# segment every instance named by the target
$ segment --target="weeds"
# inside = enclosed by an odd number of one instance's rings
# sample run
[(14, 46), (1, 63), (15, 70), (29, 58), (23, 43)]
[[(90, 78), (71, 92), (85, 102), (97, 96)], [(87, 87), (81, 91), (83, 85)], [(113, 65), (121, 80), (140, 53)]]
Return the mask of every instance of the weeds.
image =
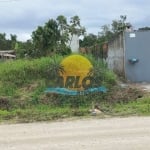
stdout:
[(45, 57), (38, 59), (29, 60), (25, 59), (8, 62), (4, 62), (0, 63), (0, 120), (9, 119), (17, 119), (22, 122), (48, 120), (66, 117), (73, 116), (78, 116), (85, 115), (89, 114), (89, 110), (93, 104), (99, 105), (101, 110), (105, 113), (110, 113), (114, 114), (119, 113), (125, 114), (126, 113), (131, 113), (138, 112), (144, 114), (146, 113), (149, 114), (150, 108), (149, 99), (144, 99), (143, 102), (141, 101), (130, 102), (131, 99), (135, 100), (144, 95), (135, 90), (126, 89), (122, 89), (114, 86), (116, 83), (117, 78), (114, 73), (107, 69), (107, 65), (101, 60), (96, 60), (91, 56), (85, 56), (90, 60), (93, 65), (92, 75), (94, 76), (95, 82), (95, 86), (100, 86), (105, 85), (108, 89), (108, 93), (93, 93), (86, 95), (71, 96), (54, 94), (51, 93), (45, 94), (44, 91), (48, 86), (56, 86), (55, 81), (57, 77), (58, 72), (63, 71), (63, 66), (59, 65), (63, 58), (62, 56), (57, 55), (52, 57)]

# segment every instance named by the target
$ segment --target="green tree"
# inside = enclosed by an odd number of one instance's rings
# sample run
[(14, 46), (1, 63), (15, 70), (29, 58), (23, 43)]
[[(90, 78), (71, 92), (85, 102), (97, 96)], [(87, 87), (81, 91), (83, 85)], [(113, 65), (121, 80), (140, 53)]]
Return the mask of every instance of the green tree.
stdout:
[(69, 39), (69, 33), (67, 21), (66, 17), (63, 16), (63, 15), (59, 15), (61, 16), (58, 16), (56, 20), (57, 20), (58, 24), (58, 28), (60, 31), (61, 36), (60, 39), (61, 44), (66, 44), (66, 43)]
[(142, 27), (137, 30), (143, 31), (147, 31), (150, 30), (150, 27)]
[(6, 34), (4, 33), (0, 33), (0, 49), (3, 50), (7, 50), (7, 45)]
[(58, 24), (58, 28), (60, 32), (60, 40), (57, 46), (57, 53), (59, 53), (63, 55), (65, 55), (72, 52), (71, 51), (71, 50), (69, 46), (67, 46), (67, 42), (69, 41), (69, 25), (68, 25), (66, 17), (62, 15), (58, 16), (56, 19)]
[(69, 47), (72, 41), (73, 35), (77, 35), (80, 36), (85, 34), (86, 30), (83, 26), (80, 25), (80, 20), (79, 16), (76, 15), (76, 16), (71, 17), (70, 21), (69, 32), (71, 36), (70, 41)]
[(25, 42), (17, 41), (15, 45), (15, 51), (18, 59), (19, 58), (29, 57), (33, 57), (36, 56), (32, 53), (34, 52), (33, 49), (34, 51), (34, 46), (32, 40), (28, 40)]
[(97, 39), (98, 41), (97, 35), (91, 34), (86, 35), (88, 36), (84, 36), (83, 40), (80, 40), (80, 47), (89, 47), (94, 45), (97, 44)]
[(37, 56), (45, 56), (51, 54), (52, 51), (53, 53), (56, 49), (58, 41), (60, 41), (60, 33), (58, 27), (58, 25), (56, 21), (52, 19), (50, 19), (43, 27), (39, 26), (32, 34), (32, 36), (34, 47), (34, 54)]
[(12, 34), (10, 34), (10, 39), (6, 39), (6, 34), (4, 33), (0, 33), (0, 49), (3, 50), (14, 50), (16, 41), (17, 41), (17, 36)]
[(56, 19), (58, 23), (58, 27), (62, 34), (65, 32), (66, 32), (66, 31), (68, 28), (67, 20), (65, 16), (61, 15), (59, 15)]
[[(60, 52), (64, 54), (67, 54), (71, 52), (70, 46), (72, 41), (73, 35), (77, 35), (79, 36), (84, 34), (85, 32), (85, 28), (80, 25), (80, 18), (78, 16), (74, 16), (70, 18), (70, 21), (68, 25), (67, 21), (66, 17), (65, 17), (61, 15), (59, 16), (58, 16), (56, 20), (57, 20), (59, 29), (61, 34), (60, 42), (61, 44), (59, 45), (59, 49), (61, 49)], [(68, 44), (69, 42), (69, 46)]]
[[(117, 35), (121, 32), (123, 32), (125, 29), (127, 24), (126, 21), (127, 17), (125, 15), (121, 15), (119, 19), (117, 20), (113, 20), (111, 24), (109, 25), (110, 24), (106, 25), (103, 25), (101, 28), (101, 32), (98, 33), (98, 35), (88, 34), (90, 35), (85, 36), (83, 40), (80, 40), (80, 47), (90, 47), (90, 48), (94, 47), (94, 54), (91, 49), (91, 53), (92, 53), (96, 56), (106, 58), (106, 55), (108, 54), (104, 54), (106, 50), (104, 50), (104, 45), (107, 45), (107, 42), (111, 40)], [(77, 18), (77, 22), (74, 22), (75, 24), (80, 25), (78, 21), (79, 21)]]
[(11, 41), (10, 39), (11, 45), (11, 49), (14, 50), (17, 40), (17, 35), (10, 34), (10, 37)]
[(112, 26), (112, 30), (114, 34), (120, 33), (121, 32), (125, 30), (126, 26), (126, 22), (127, 16), (125, 15), (120, 15), (120, 19), (118, 20), (113, 20), (111, 26)]
[(25, 56), (25, 51), (26, 51), (23, 47), (23, 43), (21, 42), (17, 42), (16, 41), (15, 46), (14, 50), (15, 48), (16, 57), (19, 58), (24, 58)]
[[(85, 28), (80, 25), (80, 18), (77, 16), (71, 17), (69, 25), (67, 22), (67, 18), (62, 15), (59, 16), (55, 19), (57, 20), (51, 19), (43, 26), (38, 26), (38, 28), (34, 31), (32, 33), (32, 39), (34, 47), (34, 49), (32, 52), (33, 55), (38, 57), (43, 56), (50, 55), (54, 53), (65, 54), (67, 54), (71, 52), (70, 47), (73, 35), (75, 34), (79, 36), (85, 33)], [(71, 42), (70, 43), (70, 44), (67, 43)]]

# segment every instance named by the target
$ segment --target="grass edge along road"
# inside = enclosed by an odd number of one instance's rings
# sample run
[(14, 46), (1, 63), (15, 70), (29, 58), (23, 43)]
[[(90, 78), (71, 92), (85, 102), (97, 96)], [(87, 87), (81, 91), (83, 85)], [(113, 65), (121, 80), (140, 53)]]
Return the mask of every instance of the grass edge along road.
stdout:
[[(61, 107), (63, 108), (57, 107), (51, 108), (50, 106), (42, 105), (37, 105), (37, 106), (24, 109), (15, 109), (10, 111), (4, 110), (0, 110), (0, 122), (8, 121), (11, 122), (27, 122), (44, 121), (48, 121), (66, 118), (75, 117), (90, 117), (91, 115), (90, 111), (89, 113), (90, 107), (81, 107), (74, 109), (70, 107)], [(101, 118), (109, 117), (118, 116), (149, 116), (150, 114), (150, 98), (148, 97), (145, 97), (138, 99), (135, 101), (131, 101), (125, 104), (115, 104), (111, 105), (106, 103), (101, 103), (101, 109), (102, 113), (98, 115), (97, 116)]]

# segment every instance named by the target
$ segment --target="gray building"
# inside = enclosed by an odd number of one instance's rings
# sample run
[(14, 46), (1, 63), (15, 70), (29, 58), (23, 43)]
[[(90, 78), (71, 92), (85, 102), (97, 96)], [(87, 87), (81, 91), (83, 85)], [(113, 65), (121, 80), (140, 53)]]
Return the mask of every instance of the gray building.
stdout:
[(124, 76), (127, 80), (134, 82), (150, 82), (150, 31), (133, 31), (131, 32), (126, 32), (122, 33), (119, 35), (112, 41), (108, 43), (108, 55), (107, 59), (108, 67), (119, 74)]

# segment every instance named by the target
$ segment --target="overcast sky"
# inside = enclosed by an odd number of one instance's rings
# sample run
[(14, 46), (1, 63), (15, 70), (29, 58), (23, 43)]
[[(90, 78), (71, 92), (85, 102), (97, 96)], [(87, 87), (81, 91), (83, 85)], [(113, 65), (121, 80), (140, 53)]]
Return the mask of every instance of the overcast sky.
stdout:
[(10, 33), (18, 35), (18, 40), (25, 40), (30, 39), (31, 33), (36, 29), (38, 25), (42, 25), (50, 19), (52, 18), (56, 19), (57, 15), (63, 15), (69, 18), (75, 15), (79, 16), (81, 20), (81, 25), (87, 29), (87, 33), (92, 33), (97, 34), (100, 30), (101, 26), (105, 24), (111, 24), (112, 20), (119, 19), (119, 15), (127, 15), (127, 21), (131, 23), (135, 29), (145, 26), (150, 26), (150, 0), (0, 0), (0, 19), (1, 17), (0, 26), (0, 33), (7, 33), (8, 36)]

